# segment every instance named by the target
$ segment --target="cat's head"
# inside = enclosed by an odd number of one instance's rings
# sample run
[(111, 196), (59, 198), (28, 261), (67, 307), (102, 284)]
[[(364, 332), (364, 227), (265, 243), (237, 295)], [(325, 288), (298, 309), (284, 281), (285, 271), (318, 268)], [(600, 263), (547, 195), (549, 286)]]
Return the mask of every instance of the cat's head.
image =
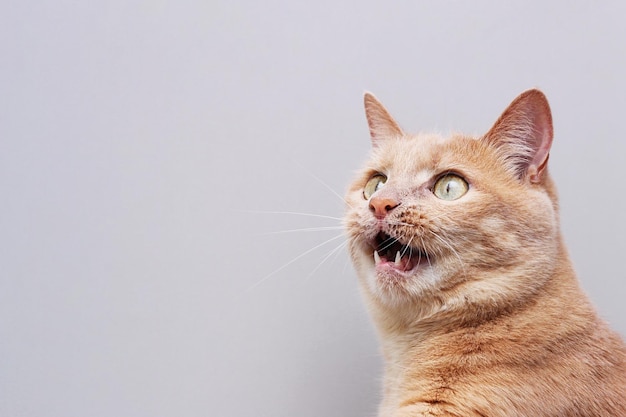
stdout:
[(550, 109), (545, 96), (539, 90), (529, 90), (517, 97), (504, 112), (487, 134), (481, 137), (455, 135), (446, 138), (435, 135), (406, 135), (380, 102), (371, 94), (365, 94), (365, 107), (373, 148), (369, 159), (348, 191), (345, 221), (351, 256), (368, 299), (379, 306), (406, 311), (420, 310), (424, 313), (467, 308), (468, 303), (484, 308), (485, 304), (504, 305), (539, 290), (553, 269), (560, 242), (556, 196), (546, 168), (553, 135)]

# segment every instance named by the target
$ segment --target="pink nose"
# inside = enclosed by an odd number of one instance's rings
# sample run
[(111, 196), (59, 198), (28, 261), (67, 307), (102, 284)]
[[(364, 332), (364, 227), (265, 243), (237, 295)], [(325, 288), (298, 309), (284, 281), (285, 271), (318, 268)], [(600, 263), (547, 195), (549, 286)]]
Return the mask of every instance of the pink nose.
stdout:
[(385, 218), (388, 213), (400, 204), (393, 199), (389, 198), (377, 197), (372, 197), (369, 203), (369, 207), (376, 217), (380, 219)]

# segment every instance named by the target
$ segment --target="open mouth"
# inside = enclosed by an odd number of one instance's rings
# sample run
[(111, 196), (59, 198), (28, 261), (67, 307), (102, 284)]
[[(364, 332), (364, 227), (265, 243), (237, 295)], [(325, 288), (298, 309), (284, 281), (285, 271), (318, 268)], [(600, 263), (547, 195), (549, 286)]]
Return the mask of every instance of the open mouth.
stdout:
[(374, 250), (373, 254), (376, 267), (383, 266), (390, 267), (397, 270), (404, 271), (409, 271), (421, 264), (430, 264), (430, 259), (427, 253), (421, 249), (411, 246), (403, 244), (393, 237), (382, 232), (377, 235), (372, 243)]

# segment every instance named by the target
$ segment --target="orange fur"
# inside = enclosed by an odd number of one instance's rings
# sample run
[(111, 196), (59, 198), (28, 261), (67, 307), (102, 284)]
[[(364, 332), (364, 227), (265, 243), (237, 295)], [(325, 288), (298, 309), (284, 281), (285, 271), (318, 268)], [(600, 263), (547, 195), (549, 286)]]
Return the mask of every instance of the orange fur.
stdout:
[[(559, 230), (557, 192), (546, 168), (552, 137), (552, 123), (548, 102), (539, 90), (529, 90), (518, 97), (506, 110), (491, 130), (480, 139), (461, 135), (444, 138), (434, 135), (406, 135), (372, 94), (365, 94), (366, 113), (374, 146), (369, 161), (348, 191), (345, 221), (351, 255), (360, 280), (362, 291), (380, 335), (385, 362), (384, 394), (379, 417), (444, 416), (626, 416), (626, 348), (619, 336), (600, 320), (578, 284)], [(438, 180), (450, 172), (468, 182), (467, 193), (451, 201), (438, 198), (433, 191)], [(368, 181), (377, 173), (385, 175), (387, 181), (367, 200), (362, 193)], [(396, 248), (405, 263), (394, 264), (392, 257)], [(373, 253), (376, 248), (384, 260), (375, 260)], [(396, 242), (391, 250), (384, 246)]]

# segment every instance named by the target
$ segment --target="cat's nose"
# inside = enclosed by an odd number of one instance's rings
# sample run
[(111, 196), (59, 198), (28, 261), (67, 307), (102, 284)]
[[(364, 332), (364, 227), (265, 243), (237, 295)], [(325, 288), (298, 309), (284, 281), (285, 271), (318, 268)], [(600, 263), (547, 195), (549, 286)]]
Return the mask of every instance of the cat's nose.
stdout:
[(380, 219), (384, 218), (389, 212), (399, 205), (399, 203), (393, 199), (389, 198), (381, 197), (372, 197), (369, 203), (369, 207), (376, 217)]

